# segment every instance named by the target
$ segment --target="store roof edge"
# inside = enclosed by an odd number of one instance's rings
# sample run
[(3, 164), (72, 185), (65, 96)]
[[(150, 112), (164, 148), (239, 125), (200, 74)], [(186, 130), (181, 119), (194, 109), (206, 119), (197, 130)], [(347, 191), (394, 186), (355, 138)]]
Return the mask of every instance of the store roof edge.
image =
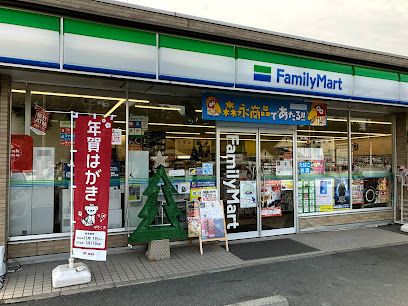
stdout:
[[(364, 65), (382, 69), (389, 69), (408, 72), (408, 57), (400, 55), (317, 40), (250, 27), (168, 11), (161, 10), (123, 2), (110, 0), (76, 0), (66, 1), (44, 0), (18, 0), (12, 1), (4, 0), (2, 4), (12, 7), (22, 7), (29, 8), (34, 11), (40, 11), (53, 9), (60, 12), (81, 14), (83, 19), (87, 19), (87, 16), (102, 17), (150, 26), (169, 30), (171, 35), (173, 30), (193, 38), (197, 35), (208, 35), (210, 40), (214, 37), (218, 37), (217, 43), (223, 38), (229, 43), (235, 41), (244, 46), (254, 48), (259, 44), (259, 49), (282, 52), (326, 59), (344, 63)], [(128, 9), (134, 14), (138, 14), (140, 18), (135, 21)]]

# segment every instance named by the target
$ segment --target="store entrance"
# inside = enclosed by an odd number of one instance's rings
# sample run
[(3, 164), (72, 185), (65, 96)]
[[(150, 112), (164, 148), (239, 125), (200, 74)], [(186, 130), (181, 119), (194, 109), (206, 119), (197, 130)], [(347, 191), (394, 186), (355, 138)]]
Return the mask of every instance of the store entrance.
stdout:
[(223, 201), (228, 235), (229, 239), (240, 239), (291, 233), (295, 232), (294, 178), (293, 159), (295, 132), (291, 129), (286, 127), (282, 129), (217, 127), (217, 150), (218, 154), (217, 169), (218, 186), (221, 200)]

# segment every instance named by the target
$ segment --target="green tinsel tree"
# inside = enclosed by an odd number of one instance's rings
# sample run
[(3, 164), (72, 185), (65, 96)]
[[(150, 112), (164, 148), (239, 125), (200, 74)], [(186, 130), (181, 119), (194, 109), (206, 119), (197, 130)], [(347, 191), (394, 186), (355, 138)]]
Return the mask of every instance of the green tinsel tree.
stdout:
[[(173, 193), (178, 193), (167, 176), (163, 165), (159, 165), (155, 174), (151, 179), (147, 188), (142, 194), (149, 197), (148, 198), (143, 208), (140, 212), (138, 216), (143, 219), (139, 225), (129, 238), (129, 243), (146, 243), (154, 240), (167, 239), (179, 240), (183, 239), (187, 239), (187, 233), (181, 226), (178, 220), (180, 212), (173, 198)], [(158, 213), (158, 207), (157, 202), (160, 189), (159, 184), (161, 179), (164, 183), (161, 187), (166, 203), (164, 206), (164, 211), (171, 225), (156, 226), (152, 224)]]

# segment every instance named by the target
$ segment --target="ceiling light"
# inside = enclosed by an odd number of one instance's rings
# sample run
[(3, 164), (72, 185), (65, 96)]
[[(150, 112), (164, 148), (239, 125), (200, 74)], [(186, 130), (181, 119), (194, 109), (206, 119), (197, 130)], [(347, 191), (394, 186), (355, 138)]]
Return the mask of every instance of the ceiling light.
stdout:
[(165, 126), (182, 127), (199, 128), (211, 128), (215, 129), (215, 126), (199, 125), (189, 125), (183, 124), (167, 123), (149, 122), (148, 121), (148, 125)]
[(200, 113), (202, 113), (202, 109), (196, 109), (195, 112)]
[(139, 105), (135, 105), (136, 108), (151, 109), (167, 110), (170, 111), (181, 111), (181, 108), (171, 107), (152, 106)]
[(190, 132), (174, 131), (166, 131), (166, 134), (179, 134), (194, 135), (200, 135), (200, 133), (198, 132)]
[(174, 136), (166, 136), (167, 139), (186, 139), (203, 140), (215, 140), (215, 138), (211, 138), (199, 137), (190, 137)]
[(150, 103), (150, 102), (149, 100), (137, 99), (128, 99), (129, 102), (144, 103)]
[[(351, 119), (351, 122), (354, 123), (363, 123), (374, 124), (378, 124), (391, 125), (392, 123), (393, 122), (377, 121), (365, 120), (361, 120)], [(347, 119), (336, 118), (332, 118), (330, 117), (326, 119), (329, 121), (343, 122), (347, 122)]]
[(122, 99), (118, 101), (104, 116), (105, 118), (109, 116), (111, 114), (119, 107), (125, 102), (125, 99)]

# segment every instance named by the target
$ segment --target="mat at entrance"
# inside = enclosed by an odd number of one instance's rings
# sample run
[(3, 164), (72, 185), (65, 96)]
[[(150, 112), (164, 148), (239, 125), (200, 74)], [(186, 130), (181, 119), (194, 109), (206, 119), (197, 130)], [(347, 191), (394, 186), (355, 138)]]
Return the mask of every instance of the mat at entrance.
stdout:
[(230, 252), (243, 260), (250, 260), (266, 258), (284, 256), (305, 253), (319, 251), (319, 250), (309, 246), (288, 238), (278, 239), (253, 242), (230, 244)]

